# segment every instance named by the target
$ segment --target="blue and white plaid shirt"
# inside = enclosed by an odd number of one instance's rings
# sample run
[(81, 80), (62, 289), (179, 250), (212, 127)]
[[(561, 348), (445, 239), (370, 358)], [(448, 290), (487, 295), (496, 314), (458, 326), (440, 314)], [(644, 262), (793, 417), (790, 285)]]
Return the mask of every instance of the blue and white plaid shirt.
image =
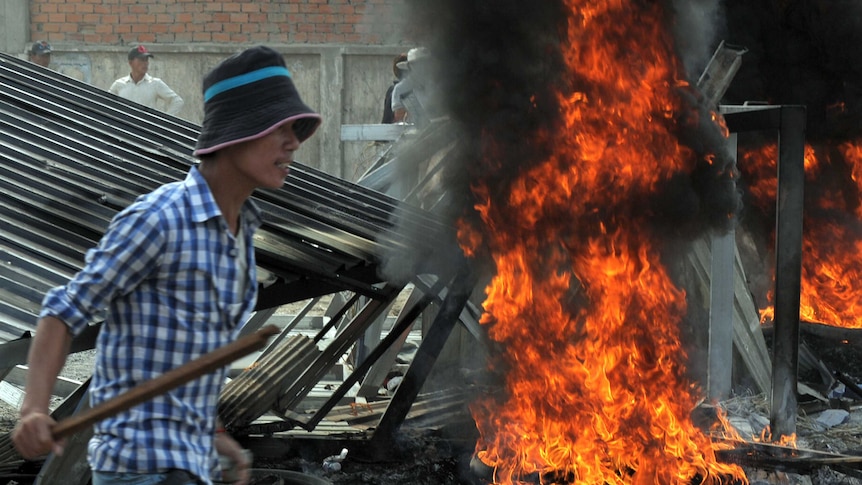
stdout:
[[(261, 223), (260, 213), (250, 200), (243, 207), (241, 221), (248, 263), (245, 290), (237, 292), (237, 245), (201, 173), (194, 166), (184, 181), (168, 184), (144, 196), (116, 215), (98, 246), (87, 253), (85, 268), (66, 285), (47, 292), (40, 316), (52, 315), (62, 319), (76, 335), (106, 310), (105, 321), (98, 337), (95, 367), (90, 392), (92, 406), (112, 398), (150, 379), (235, 340), (241, 326), (253, 308), (257, 295), (253, 235)], [(190, 382), (167, 393), (98, 423), (89, 446), (89, 463), (95, 471), (145, 473), (177, 468), (189, 471), (208, 483), (217, 463), (213, 440), (219, 392), (225, 381), (226, 368)]]

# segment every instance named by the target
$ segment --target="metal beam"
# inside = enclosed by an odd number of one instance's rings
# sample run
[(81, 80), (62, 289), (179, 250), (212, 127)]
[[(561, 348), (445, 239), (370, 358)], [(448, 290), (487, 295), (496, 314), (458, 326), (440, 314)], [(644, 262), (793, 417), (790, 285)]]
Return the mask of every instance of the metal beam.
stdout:
[(376, 428), (372, 440), (377, 450), (383, 450), (393, 441), (396, 432), (403, 422), (431, 371), (438, 356), (469, 299), (478, 277), (466, 263), (453, 279), (449, 291), (438, 312), (427, 335), (423, 339), (401, 383)]
[(771, 421), (772, 434), (774, 439), (795, 434), (797, 409), (797, 377), (799, 354), (799, 306), (801, 279), (802, 235), (804, 179), (804, 151), (806, 120), (805, 106), (793, 105), (769, 106), (721, 107), (730, 132), (777, 130), (779, 151), (778, 168), (778, 186), (776, 206), (775, 269), (775, 306), (773, 346)]

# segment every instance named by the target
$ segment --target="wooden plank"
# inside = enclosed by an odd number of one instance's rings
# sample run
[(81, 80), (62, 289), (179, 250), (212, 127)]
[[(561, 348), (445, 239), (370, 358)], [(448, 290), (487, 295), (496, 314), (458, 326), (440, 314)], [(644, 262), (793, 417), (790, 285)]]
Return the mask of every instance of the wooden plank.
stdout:
[(734, 251), (736, 246), (734, 238), (735, 231), (722, 234), (713, 234), (709, 237), (711, 245), (710, 272), (711, 281), (710, 288), (708, 357), (707, 396), (710, 400), (723, 400), (730, 397), (732, 381), (734, 288)]
[[(733, 329), (733, 343), (755, 383), (759, 392), (767, 393), (771, 392), (771, 361), (763, 334), (760, 325), (759, 315), (750, 292), (747, 286), (745, 274), (737, 246), (735, 250), (734, 265), (734, 296)], [(708, 288), (711, 279), (708, 269), (711, 264), (711, 252), (708, 244), (705, 239), (701, 238), (694, 241), (688, 255), (689, 261), (702, 284)]]
[(760, 318), (756, 305), (750, 292), (739, 252), (737, 247), (735, 255), (735, 271), (734, 275), (735, 295), (734, 330), (734, 343), (761, 392), (767, 393), (771, 391), (772, 385), (772, 362), (761, 327)]
[(341, 141), (392, 141), (396, 140), (409, 128), (413, 128), (413, 126), (408, 124), (346, 124), (341, 126)]
[[(359, 396), (367, 398), (375, 398), (387, 375), (394, 366), (397, 357), (412, 330), (412, 325), (404, 330), (393, 344), (375, 363), (367, 373), (357, 394)], [(414, 287), (409, 290), (410, 294), (404, 308), (410, 308), (421, 300), (423, 294)], [(402, 310), (397, 317), (396, 322), (393, 326), (397, 326), (399, 322), (403, 320), (405, 314)]]
[(13, 407), (19, 410), (24, 397), (24, 391), (18, 387), (11, 384), (5, 381), (0, 381), (0, 400)]

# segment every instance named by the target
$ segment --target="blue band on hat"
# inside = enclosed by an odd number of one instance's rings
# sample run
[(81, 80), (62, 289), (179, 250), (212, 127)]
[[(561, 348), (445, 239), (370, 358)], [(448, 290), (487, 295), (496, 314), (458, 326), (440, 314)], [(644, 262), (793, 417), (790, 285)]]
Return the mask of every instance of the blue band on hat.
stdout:
[(215, 96), (223, 92), (267, 78), (279, 76), (291, 77), (289, 70), (283, 67), (277, 66), (271, 66), (243, 74), (217, 82), (208, 88), (204, 94), (204, 102), (208, 101)]

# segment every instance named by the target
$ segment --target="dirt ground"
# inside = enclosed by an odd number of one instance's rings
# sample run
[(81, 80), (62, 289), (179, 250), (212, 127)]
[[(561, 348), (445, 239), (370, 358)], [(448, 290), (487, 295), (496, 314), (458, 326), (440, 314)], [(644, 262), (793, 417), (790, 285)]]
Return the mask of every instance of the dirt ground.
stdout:
[[(325, 470), (319, 453), (311, 454), (298, 453), (294, 456), (277, 460), (255, 457), (255, 468), (272, 470), (291, 470), (336, 485), (372, 484), (377, 485), (488, 485), (488, 481), (469, 468), (476, 439), (475, 428), (469, 415), (452, 416), (450, 424), (436, 429), (402, 427), (397, 441), (384, 459), (367, 459), (358, 443), (341, 464), (341, 470)], [(798, 422), (798, 444), (800, 448), (853, 456), (862, 455), (862, 398), (854, 400), (855, 396), (848, 395), (840, 407), (848, 411), (846, 422), (827, 427), (817, 423), (818, 414), (800, 415)], [(862, 485), (861, 473), (852, 468), (816, 467), (802, 471), (791, 468), (755, 468), (749, 463), (742, 463), (749, 481), (752, 485)], [(747, 422), (752, 428), (745, 430), (756, 435), (758, 423), (769, 422), (767, 400), (764, 396), (743, 396), (723, 403), (734, 425), (744, 429)], [(87, 379), (91, 375), (92, 352), (84, 352), (71, 355), (62, 373), (64, 377), (80, 381)], [(12, 430), (17, 420), (17, 410), (0, 400), (0, 436)], [(326, 301), (316, 304), (311, 314), (325, 312)], [(287, 314), (298, 312), (304, 303), (280, 310)], [(8, 481), (0, 473), (0, 485), (14, 485)], [(400, 311), (399, 307), (393, 309), (393, 315)], [(403, 305), (404, 297), (395, 304)], [(27, 485), (19, 480), (16, 485)]]

